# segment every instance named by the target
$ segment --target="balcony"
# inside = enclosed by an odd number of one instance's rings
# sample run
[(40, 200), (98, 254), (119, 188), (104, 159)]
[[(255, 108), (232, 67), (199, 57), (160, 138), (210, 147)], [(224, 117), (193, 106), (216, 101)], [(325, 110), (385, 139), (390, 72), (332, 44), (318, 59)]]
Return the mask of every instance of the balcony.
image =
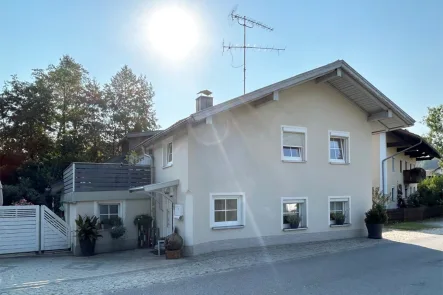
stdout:
[(426, 177), (426, 172), (424, 169), (420, 168), (412, 168), (414, 169), (407, 170), (403, 170), (403, 180), (405, 184), (418, 183), (419, 183), (425, 179)]
[(66, 168), (63, 175), (64, 183), (64, 193), (77, 192), (110, 191), (118, 191), (129, 190), (129, 188), (151, 184), (151, 167), (147, 165), (134, 165), (107, 163), (93, 163), (75, 162)]

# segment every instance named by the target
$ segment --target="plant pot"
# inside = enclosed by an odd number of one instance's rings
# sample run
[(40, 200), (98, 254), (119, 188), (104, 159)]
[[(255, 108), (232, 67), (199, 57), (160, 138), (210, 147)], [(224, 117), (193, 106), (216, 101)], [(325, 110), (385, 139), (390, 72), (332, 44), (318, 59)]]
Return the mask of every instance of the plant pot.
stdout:
[(290, 228), (292, 229), (296, 229), (299, 228), (299, 223), (295, 224), (290, 224)]
[(81, 240), (79, 241), (81, 250), (83, 256), (91, 256), (95, 254), (95, 248), (96, 240), (91, 241), (90, 239), (84, 239), (86, 240)]
[(335, 220), (335, 225), (343, 225), (344, 224), (344, 220)]
[(368, 238), (375, 239), (382, 239), (383, 224), (370, 224), (366, 223), (366, 225), (368, 232)]
[(165, 250), (165, 253), (166, 259), (178, 259), (182, 257), (181, 252), (181, 250)]

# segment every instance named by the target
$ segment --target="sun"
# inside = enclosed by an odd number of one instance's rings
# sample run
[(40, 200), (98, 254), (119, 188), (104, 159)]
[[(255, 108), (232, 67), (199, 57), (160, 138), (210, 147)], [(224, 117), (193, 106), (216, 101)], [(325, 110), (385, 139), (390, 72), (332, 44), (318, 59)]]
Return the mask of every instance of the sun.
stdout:
[(176, 6), (165, 6), (157, 9), (150, 14), (148, 22), (148, 39), (151, 47), (165, 56), (173, 60), (182, 60), (194, 49), (198, 41), (198, 29), (195, 21), (191, 14), (183, 8)]

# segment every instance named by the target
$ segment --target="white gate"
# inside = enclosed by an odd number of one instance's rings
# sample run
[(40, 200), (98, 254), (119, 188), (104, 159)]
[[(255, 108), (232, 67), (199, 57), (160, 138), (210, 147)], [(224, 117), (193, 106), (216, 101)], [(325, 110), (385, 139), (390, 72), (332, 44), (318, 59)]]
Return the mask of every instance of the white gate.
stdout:
[(64, 221), (45, 206), (0, 206), (0, 254), (6, 254), (49, 250), (64, 249), (70, 248), (70, 229), (67, 223)]
[(39, 251), (40, 246), (39, 243), (39, 239), (40, 211), (39, 206), (10, 206), (6, 207), (0, 206), (0, 254), (4, 254), (24, 252)]
[(47, 250), (66, 249), (70, 248), (70, 230), (68, 224), (54, 213), (50, 209), (45, 206), (41, 206), (41, 214), (40, 219), (41, 223), (40, 227), (41, 229), (40, 250)]

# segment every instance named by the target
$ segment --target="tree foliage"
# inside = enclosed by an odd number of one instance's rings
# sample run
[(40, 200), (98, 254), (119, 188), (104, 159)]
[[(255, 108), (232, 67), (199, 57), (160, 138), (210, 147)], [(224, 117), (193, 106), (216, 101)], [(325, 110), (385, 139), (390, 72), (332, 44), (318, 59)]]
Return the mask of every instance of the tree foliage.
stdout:
[[(429, 129), (429, 133), (425, 136), (428, 141), (436, 148), (441, 155), (443, 155), (443, 104), (435, 107), (428, 107), (428, 114), (424, 118), (423, 122)], [(440, 162), (440, 166), (443, 166), (441, 160)]]
[(5, 204), (24, 198), (36, 204), (44, 204), (48, 185), (62, 179), (63, 170), (73, 161), (101, 162), (119, 154), (118, 144), (127, 132), (154, 130), (158, 128), (152, 99), (154, 95), (153, 88), (145, 76), (136, 76), (128, 66), (123, 67), (103, 86), (93, 79), (82, 65), (69, 56), (63, 56), (56, 65), (50, 65), (45, 69), (32, 70), (32, 81), (21, 81), (15, 76), (5, 83), (0, 95), (0, 179), (5, 185)]

